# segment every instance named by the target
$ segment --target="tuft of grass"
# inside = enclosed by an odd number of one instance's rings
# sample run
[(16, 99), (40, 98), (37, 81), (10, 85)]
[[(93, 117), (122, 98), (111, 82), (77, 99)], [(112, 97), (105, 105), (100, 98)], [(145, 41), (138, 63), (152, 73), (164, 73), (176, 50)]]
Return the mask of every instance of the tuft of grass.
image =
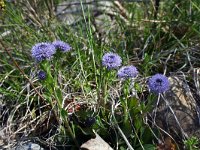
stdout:
[[(159, 72), (168, 75), (174, 72), (188, 72), (190, 69), (198, 67), (200, 63), (198, 58), (199, 50), (198, 46), (200, 33), (199, 29), (200, 9), (200, 5), (198, 0), (183, 1), (176, 0), (170, 1), (161, 1), (157, 7), (152, 1), (118, 2), (120, 1), (109, 2), (110, 6), (106, 6), (102, 2), (89, 3), (82, 1), (71, 4), (58, 0), (48, 0), (24, 1), (18, 0), (15, 2), (5, 2), (6, 5), (5, 10), (0, 13), (2, 19), (0, 23), (0, 93), (3, 95), (2, 100), (7, 107), (5, 119), (0, 121), (2, 125), (9, 129), (7, 134), (10, 135), (18, 140), (22, 137), (33, 139), (38, 138), (37, 142), (50, 148), (73, 148), (78, 147), (83, 143), (94, 136), (93, 129), (108, 143), (115, 149), (155, 149), (161, 139), (161, 136), (159, 127), (153, 127), (151, 120), (147, 114), (152, 111), (157, 96), (153, 95), (149, 93), (146, 85), (148, 77)], [(72, 50), (68, 53), (56, 53), (55, 57), (49, 61), (44, 61), (40, 63), (36, 63), (31, 56), (31, 49), (34, 44), (41, 42), (52, 42), (57, 39), (70, 43)], [(102, 66), (102, 55), (110, 51), (120, 54), (122, 61), (122, 65), (133, 65), (137, 67), (140, 73), (136, 79), (124, 81), (117, 78), (117, 69), (109, 70)], [(81, 10), (76, 12), (80, 19), (75, 20), (73, 24), (68, 24), (64, 21), (60, 20), (56, 10), (62, 4), (68, 8), (76, 6)], [(47, 79), (43, 81), (38, 80), (37, 73), (41, 69), (47, 72)], [(197, 144), (197, 140), (192, 138), (185, 142), (186, 146), (192, 147)], [(89, 126), (85, 125), (89, 118), (94, 118), (94, 123)], [(92, 9), (98, 4), (103, 9)], [(44, 125), (42, 131), (40, 126)], [(70, 12), (72, 16), (74, 12)]]

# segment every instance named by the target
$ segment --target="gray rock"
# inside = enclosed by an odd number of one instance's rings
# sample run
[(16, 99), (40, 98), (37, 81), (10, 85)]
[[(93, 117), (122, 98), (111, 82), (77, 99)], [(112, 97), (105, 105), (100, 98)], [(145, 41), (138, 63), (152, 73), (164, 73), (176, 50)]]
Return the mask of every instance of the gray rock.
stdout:
[(200, 129), (199, 123), (198, 120), (199, 120), (198, 115), (198, 106), (189, 87), (187, 83), (183, 82), (185, 81), (181, 79), (180, 78), (175, 76), (176, 77), (171, 77), (169, 78), (171, 85), (171, 90), (165, 93), (165, 95), (160, 99), (158, 107), (157, 114), (155, 121), (156, 121), (157, 125), (166, 131), (171, 135), (175, 135), (175, 136), (180, 138), (183, 137), (190, 137), (194, 135), (196, 131)]
[(30, 142), (26, 142), (28, 143), (24, 143), (21, 145), (19, 145), (13, 148), (12, 150), (43, 150), (45, 149), (40, 146), (40, 145)]
[[(79, 0), (68, 0), (70, 1), (65, 1), (61, 3), (57, 6), (56, 15), (60, 21), (64, 22), (69, 25), (74, 24), (74, 23), (80, 21), (82, 17), (82, 12), (83, 14), (82, 10), (81, 3)], [(94, 2), (93, 0), (86, 0), (82, 2), (82, 5), (85, 11), (87, 10), (85, 9), (93, 10), (95, 6), (94, 5), (93, 6)]]
[[(115, 19), (113, 19), (114, 16), (118, 17), (121, 16), (120, 11), (121, 13), (120, 6), (118, 8), (115, 3), (117, 3), (116, 2), (105, 0), (101, 1), (91, 0), (84, 0), (81, 5), (79, 0), (64, 1), (57, 6), (56, 13), (56, 15), (59, 21), (60, 21), (64, 24), (70, 25), (75, 27), (76, 25), (81, 24), (83, 25), (81, 26), (83, 31), (86, 31), (86, 28), (84, 19), (83, 14), (83, 9), (85, 14), (85, 19), (87, 20), (91, 17), (92, 17), (91, 22), (91, 29), (95, 31), (96, 37), (102, 41), (107, 42), (111, 40), (112, 42), (112, 37), (114, 37), (120, 32), (120, 28), (118, 24)], [(90, 16), (88, 15), (90, 12)]]
[(0, 128), (0, 147), (4, 145), (3, 137), (5, 137), (4, 133), (2, 128)]
[(104, 141), (97, 133), (95, 133), (96, 137), (93, 139), (91, 139), (81, 145), (81, 149), (92, 150), (113, 150), (109, 145), (109, 144)]

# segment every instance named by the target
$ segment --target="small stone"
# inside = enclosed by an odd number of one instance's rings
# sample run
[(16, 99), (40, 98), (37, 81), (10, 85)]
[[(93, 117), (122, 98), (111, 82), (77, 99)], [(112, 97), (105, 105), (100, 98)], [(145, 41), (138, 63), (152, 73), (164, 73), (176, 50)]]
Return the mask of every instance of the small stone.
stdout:
[(26, 143), (25, 143), (21, 145), (16, 146), (13, 150), (43, 150), (45, 149), (40, 146), (40, 145), (30, 142)]

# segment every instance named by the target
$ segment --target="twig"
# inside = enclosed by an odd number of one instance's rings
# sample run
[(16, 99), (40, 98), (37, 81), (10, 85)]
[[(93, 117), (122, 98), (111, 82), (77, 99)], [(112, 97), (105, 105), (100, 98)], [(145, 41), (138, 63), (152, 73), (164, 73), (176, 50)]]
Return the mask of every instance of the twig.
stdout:
[[(157, 128), (167, 135), (173, 140), (175, 144), (178, 145), (178, 143), (176, 141), (170, 134), (160, 127), (155, 123), (154, 123), (150, 120), (148, 121), (157, 127)], [(177, 146), (178, 150), (180, 150), (178, 146)]]
[(145, 150), (143, 145), (142, 144), (142, 143), (139, 137), (135, 128), (133, 124), (133, 121), (131, 117), (130, 113), (128, 113), (129, 115), (129, 120), (131, 124), (132, 129), (135, 133), (136, 137), (138, 140), (142, 149)]
[(181, 131), (183, 135), (184, 141), (186, 137), (187, 138), (188, 137), (186, 133), (184, 131), (180, 124), (180, 123), (177, 118), (176, 115), (173, 110), (169, 103), (161, 93), (162, 98), (165, 102), (167, 106), (168, 106), (172, 114), (173, 114), (176, 121), (176, 122), (180, 128)]
[(0, 40), (0, 44), (1, 44), (5, 51), (10, 57), (16, 67), (28, 81), (34, 90), (43, 101), (45, 101), (44, 97), (39, 93), (35, 87), (32, 82), (24, 72), (19, 66), (18, 64), (12, 56), (10, 52), (7, 47), (6, 47), (2, 41), (3, 40)]
[(119, 132), (126, 143), (128, 147), (130, 150), (134, 150), (134, 149), (131, 145), (128, 140), (119, 126), (115, 117), (114, 112), (114, 102), (113, 100), (112, 109), (112, 114), (114, 122), (114, 124), (119, 131)]
[[(0, 39), (0, 43), (8, 55), (9, 55), (12, 60), (14, 64), (17, 68), (28, 81), (35, 91), (43, 101), (45, 101), (44, 97), (37, 91), (35, 87), (31, 81), (21, 68), (20, 68), (18, 64), (12, 56), (8, 49), (7, 48), (1, 40)], [(65, 120), (65, 124), (67, 128), (67, 129), (70, 133), (70, 134), (72, 137), (77, 147), (79, 147), (79, 145), (73, 134), (68, 122), (65, 117), (64, 122)], [(53, 111), (54, 115), (56, 118), (59, 123), (59, 119), (56, 114), (55, 111)], [(51, 106), (53, 106), (52, 103)]]
[(164, 63), (164, 73), (163, 74), (165, 75), (167, 71), (167, 63), (170, 59), (172, 55), (173, 54), (169, 54), (169, 55)]
[(119, 1), (115, 1), (113, 2), (116, 7), (118, 7), (118, 8), (120, 12), (119, 12), (124, 18), (129, 19), (131, 15), (127, 12), (127, 11), (122, 5)]
[(153, 121), (155, 125), (156, 114), (158, 106), (160, 99), (160, 93), (158, 96), (157, 104), (156, 102), (156, 107), (154, 111), (155, 112), (154, 114), (154, 118)]

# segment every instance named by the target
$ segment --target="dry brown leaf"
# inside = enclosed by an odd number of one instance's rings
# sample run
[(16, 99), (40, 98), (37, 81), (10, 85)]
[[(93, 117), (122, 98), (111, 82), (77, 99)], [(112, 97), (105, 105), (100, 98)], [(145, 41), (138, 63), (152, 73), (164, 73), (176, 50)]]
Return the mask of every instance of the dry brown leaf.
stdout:
[(158, 144), (157, 148), (155, 149), (158, 150), (176, 150), (176, 146), (175, 145), (172, 141), (170, 137), (166, 137), (164, 143)]

